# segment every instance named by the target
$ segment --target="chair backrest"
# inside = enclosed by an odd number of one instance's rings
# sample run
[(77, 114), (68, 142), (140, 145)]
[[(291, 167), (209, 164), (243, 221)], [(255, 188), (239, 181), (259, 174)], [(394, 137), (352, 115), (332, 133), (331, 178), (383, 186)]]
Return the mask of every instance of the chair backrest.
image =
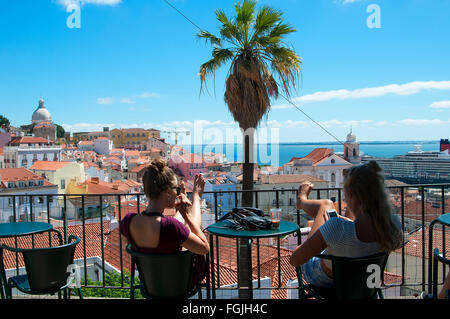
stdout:
[(379, 253), (370, 256), (354, 258), (330, 256), (331, 255), (319, 255), (318, 257), (326, 259), (331, 259), (332, 263), (334, 285), (333, 289), (335, 298), (342, 299), (371, 299), (376, 298), (378, 288), (384, 283), (383, 279), (384, 271), (388, 257), (388, 253)]
[(69, 244), (46, 248), (22, 249), (16, 249), (23, 254), (26, 271), (31, 291), (40, 291), (52, 289), (56, 289), (62, 287), (66, 284), (69, 273), (67, 269), (69, 265), (73, 264), (75, 249), (80, 240), (77, 236), (71, 235), (69, 238)]
[(132, 250), (128, 244), (127, 251), (132, 255), (132, 259), (136, 263), (141, 283), (141, 289), (144, 296), (152, 298), (183, 298), (188, 297), (191, 291), (191, 284), (193, 265), (193, 253), (189, 251), (184, 251), (168, 254), (156, 254), (140, 253)]

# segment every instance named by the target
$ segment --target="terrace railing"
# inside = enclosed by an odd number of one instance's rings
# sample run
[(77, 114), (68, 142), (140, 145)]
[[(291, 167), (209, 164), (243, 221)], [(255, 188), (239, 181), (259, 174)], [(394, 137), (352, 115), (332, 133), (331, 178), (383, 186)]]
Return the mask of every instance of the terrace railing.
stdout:
[[(43, 221), (50, 223), (61, 232), (65, 241), (72, 233), (81, 238), (75, 257), (84, 277), (81, 282), (83, 287), (87, 289), (101, 288), (122, 291), (130, 288), (127, 274), (130, 268), (130, 259), (125, 250), (126, 243), (118, 231), (118, 223), (127, 213), (134, 212), (138, 213), (145, 209), (147, 202), (144, 194), (105, 194), (97, 195), (75, 194), (32, 194), (24, 190), (22, 194), (0, 194), (0, 222)], [(428, 279), (428, 224), (440, 215), (450, 211), (450, 184), (421, 184), (419, 185), (395, 186), (388, 187), (392, 202), (394, 213), (398, 217), (405, 232), (405, 245), (391, 254), (387, 266), (389, 280), (385, 280), (385, 289), (391, 291), (391, 297), (416, 294), (427, 289)], [(281, 240), (255, 240), (254, 251), (252, 261), (254, 265), (254, 291), (260, 291), (264, 298), (282, 298), (297, 296), (298, 285), (294, 284), (295, 270), (288, 262), (290, 251), (305, 240), (308, 231), (307, 223), (310, 218), (302, 211), (296, 209), (295, 200), (298, 194), (298, 189), (273, 189), (269, 190), (253, 190), (254, 200), (254, 207), (262, 208), (266, 213), (272, 207), (282, 208), (282, 218), (297, 223), (302, 229), (302, 236), (285, 238)], [(214, 238), (213, 249), (208, 256), (209, 273), (213, 275), (207, 283), (212, 289), (207, 289), (207, 297), (218, 298), (227, 298), (237, 296), (237, 273), (240, 265), (237, 256), (237, 242)], [(207, 192), (202, 195), (207, 204), (203, 208), (202, 222), (204, 227), (213, 223), (232, 207), (240, 206), (243, 190)], [(42, 247), (46, 245), (56, 245), (56, 241), (48, 235), (36, 235), (31, 238), (2, 239), (1, 241), (9, 240), (7, 245), (19, 247)], [(313, 191), (309, 198), (333, 198), (338, 211), (342, 212), (345, 206), (343, 190), (339, 188), (321, 188)], [(449, 243), (448, 229), (435, 227), (433, 243), (447, 256), (446, 247)], [(6, 264), (9, 271), (19, 274), (24, 266), (17, 255), (10, 256)], [(442, 267), (441, 276), (441, 285), (447, 272), (446, 268)], [(216, 267), (211, 267), (213, 260)]]

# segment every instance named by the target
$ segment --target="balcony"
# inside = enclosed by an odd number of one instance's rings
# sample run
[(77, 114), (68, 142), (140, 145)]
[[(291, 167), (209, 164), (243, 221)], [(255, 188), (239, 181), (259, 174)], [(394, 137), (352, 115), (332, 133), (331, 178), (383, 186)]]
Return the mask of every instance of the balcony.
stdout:
[[(144, 194), (61, 195), (29, 194), (25, 195), (0, 195), (0, 222), (17, 221), (43, 221), (51, 223), (63, 236), (65, 241), (72, 233), (82, 239), (75, 252), (76, 263), (81, 269), (83, 293), (86, 297), (129, 297), (130, 256), (125, 252), (126, 243), (120, 235), (118, 227), (119, 222), (126, 214), (143, 210), (147, 203)], [(430, 222), (442, 214), (448, 212), (450, 207), (449, 184), (423, 184), (403, 186), (388, 186), (394, 212), (400, 220), (405, 233), (405, 246), (391, 253), (386, 267), (383, 291), (385, 298), (413, 298), (428, 289), (428, 232)], [(254, 299), (295, 299), (299, 296), (295, 270), (289, 263), (290, 251), (305, 240), (309, 231), (308, 224), (309, 217), (302, 211), (297, 210), (291, 198), (297, 197), (297, 190), (281, 190), (253, 190), (255, 206), (267, 211), (274, 206), (282, 208), (282, 219), (294, 222), (300, 226), (302, 236), (298, 237), (292, 235), (279, 239), (254, 239), (252, 254)], [(237, 256), (236, 240), (213, 237), (213, 249), (208, 256), (209, 273), (213, 275), (208, 282), (210, 289), (203, 289), (203, 298), (224, 299), (238, 298), (238, 274), (239, 264)], [(220, 192), (205, 192), (204, 197), (209, 201), (202, 209), (203, 228), (214, 222), (230, 207), (240, 205), (243, 191), (224, 191)], [(0, 242), (15, 247), (47, 247), (58, 242), (47, 234), (26, 237), (1, 239)], [(315, 189), (309, 198), (334, 198), (336, 208), (340, 213), (345, 207), (342, 189), (338, 188)], [(25, 272), (21, 257), (7, 251), (4, 256), (7, 277)], [(433, 234), (433, 244), (448, 258), (449, 237), (448, 230), (435, 226)], [(448, 270), (440, 266), (439, 281), (441, 285)], [(228, 197), (228, 206), (219, 200)], [(211, 267), (213, 259), (215, 267)]]

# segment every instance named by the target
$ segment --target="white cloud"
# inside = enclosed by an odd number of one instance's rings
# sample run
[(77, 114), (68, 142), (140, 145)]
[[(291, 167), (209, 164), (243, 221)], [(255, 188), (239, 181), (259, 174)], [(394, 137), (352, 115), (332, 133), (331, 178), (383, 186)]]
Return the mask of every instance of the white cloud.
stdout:
[(156, 93), (150, 92), (145, 92), (135, 96), (137, 98), (142, 98), (140, 99), (149, 98), (157, 98), (161, 97)]
[(349, 4), (361, 1), (362, 0), (336, 0), (333, 2), (338, 3), (345, 4)]
[(402, 120), (398, 121), (398, 123), (410, 126), (416, 126), (435, 125), (441, 125), (450, 124), (450, 119), (446, 121), (445, 120), (437, 119), (430, 119), (432, 120), (424, 119), (404, 119), (406, 120)]
[[(392, 84), (376, 87), (362, 88), (351, 90), (344, 89), (325, 91), (320, 91), (299, 97), (294, 98), (292, 102), (299, 102), (303, 104), (309, 103), (330, 101), (331, 100), (343, 100), (356, 99), (380, 97), (392, 94), (402, 96), (417, 94), (424, 91), (435, 90), (450, 90), (450, 81), (416, 81), (403, 84)], [(293, 108), (294, 106), (286, 104), (272, 106), (272, 109), (280, 109)]]
[(74, 5), (77, 5), (82, 6), (88, 4), (102, 5), (113, 6), (118, 4), (122, 2), (122, 0), (55, 0), (58, 4), (63, 6), (66, 8), (68, 8)]
[(445, 109), (450, 108), (450, 101), (437, 101), (439, 102), (434, 102), (429, 106), (432, 108)]
[(105, 97), (97, 98), (97, 104), (111, 104), (115, 103), (128, 104), (136, 104), (135, 98), (136, 99), (137, 99), (159, 98), (159, 95), (156, 93), (146, 92), (139, 94), (132, 97), (115, 98), (111, 97)]
[(114, 99), (110, 97), (105, 97), (103, 98), (97, 98), (97, 104), (109, 104), (114, 103)]
[(119, 103), (128, 104), (133, 104), (137, 103), (135, 101), (130, 99), (131, 98), (123, 98), (119, 100)]

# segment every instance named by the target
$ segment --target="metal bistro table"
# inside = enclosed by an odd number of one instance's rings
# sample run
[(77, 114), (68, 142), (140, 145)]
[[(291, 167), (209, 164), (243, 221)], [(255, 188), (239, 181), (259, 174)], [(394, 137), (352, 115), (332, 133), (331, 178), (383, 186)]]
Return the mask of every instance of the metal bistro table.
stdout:
[[(230, 222), (225, 219), (209, 226), (205, 229), (210, 233), (210, 252), (214, 253), (213, 235), (220, 237), (226, 237), (240, 239), (248, 239), (247, 243), (248, 251), (248, 259), (242, 267), (247, 267), (249, 276), (248, 280), (249, 284), (250, 298), (253, 298), (253, 294), (251, 252), (252, 238), (260, 239), (258, 238), (279, 237), (284, 236), (295, 232), (299, 233), (299, 227), (296, 223), (285, 221), (280, 221), (280, 225), (279, 229), (258, 230), (252, 231), (241, 230), (237, 231), (230, 228), (226, 227)], [(214, 257), (212, 253), (211, 260), (211, 272), (212, 282), (211, 284), (214, 297), (215, 295), (215, 285), (214, 262)], [(240, 279), (238, 274), (238, 284), (240, 288)]]
[[(13, 222), (9, 223), (0, 223), (0, 238), (18, 237), (38, 234), (46, 232), (53, 230), (53, 226), (49, 223), (41, 222)], [(5, 295), (6, 273), (4, 268), (2, 251), (0, 248), (0, 256), (1, 272), (0, 276), (1, 290), (1, 296), (3, 300)]]

